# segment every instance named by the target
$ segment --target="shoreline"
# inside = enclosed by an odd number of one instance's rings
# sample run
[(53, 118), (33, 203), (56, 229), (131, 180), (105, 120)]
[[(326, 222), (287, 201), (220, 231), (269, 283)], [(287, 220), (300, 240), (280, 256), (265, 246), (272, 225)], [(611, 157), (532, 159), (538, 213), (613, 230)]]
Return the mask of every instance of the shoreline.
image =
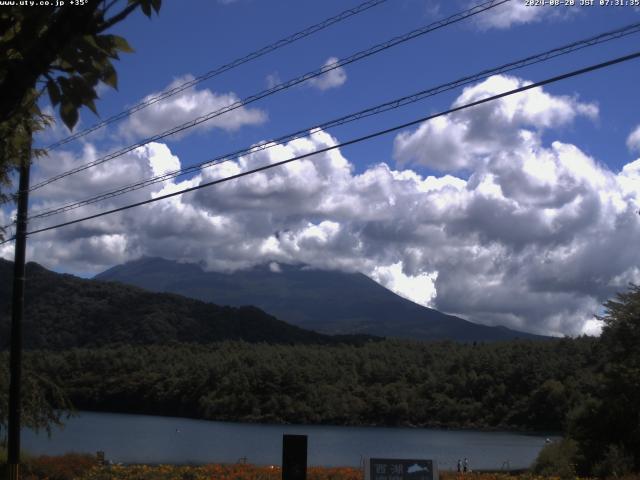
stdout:
[(70, 417), (81, 416), (82, 412), (91, 413), (122, 415), (133, 415), (174, 419), (179, 419), (220, 423), (236, 425), (290, 426), (295, 427), (333, 427), (387, 429), (418, 429), (455, 432), (505, 433), (541, 437), (562, 437), (562, 432), (531, 430), (521, 429), (516, 427), (500, 426), (493, 427), (489, 426), (469, 426), (433, 424), (377, 424), (355, 423), (309, 423), (279, 422), (242, 419), (238, 420), (222, 419), (212, 419), (197, 417), (159, 414), (133, 411), (86, 409), (70, 412)]

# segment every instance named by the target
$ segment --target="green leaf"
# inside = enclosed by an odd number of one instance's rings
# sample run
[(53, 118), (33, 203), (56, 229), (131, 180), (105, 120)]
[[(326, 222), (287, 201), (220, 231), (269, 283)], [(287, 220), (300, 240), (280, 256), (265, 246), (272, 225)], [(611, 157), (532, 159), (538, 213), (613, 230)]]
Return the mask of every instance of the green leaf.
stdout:
[(60, 109), (60, 114), (61, 118), (67, 127), (71, 130), (76, 124), (78, 120), (78, 110), (76, 106), (70, 101), (65, 99), (62, 103)]
[(33, 148), (32, 151), (32, 156), (35, 158), (42, 158), (47, 156), (48, 155), (48, 151), (46, 149), (40, 148)]
[(115, 35), (111, 35), (112, 45), (118, 50), (127, 53), (133, 53), (134, 49), (130, 46), (126, 39), (122, 37)]
[(61, 97), (60, 91), (57, 84), (56, 84), (55, 80), (49, 80), (46, 85), (51, 103), (54, 107), (60, 103)]
[(97, 109), (96, 107), (93, 99), (87, 99), (85, 100), (84, 101), (84, 105), (88, 107), (97, 117), (98, 115)]
[(152, 12), (151, 8), (151, 4), (149, 0), (141, 0), (141, 8), (144, 14), (148, 17), (150, 17)]
[(162, 0), (151, 0), (151, 2), (152, 6), (156, 13), (159, 13), (159, 11), (161, 7)]
[(87, 44), (95, 49), (101, 49), (93, 35), (86, 35), (82, 37), (82, 40)]
[(117, 90), (118, 86), (117, 83), (118, 79), (116, 70), (114, 68), (111, 63), (107, 63), (104, 67), (100, 75), (100, 80), (104, 83), (108, 85)]
[(69, 87), (63, 91), (63, 95), (73, 102), (77, 106), (85, 103), (87, 99), (91, 99), (95, 98), (95, 93), (82, 77), (78, 76), (73, 76), (69, 78)]

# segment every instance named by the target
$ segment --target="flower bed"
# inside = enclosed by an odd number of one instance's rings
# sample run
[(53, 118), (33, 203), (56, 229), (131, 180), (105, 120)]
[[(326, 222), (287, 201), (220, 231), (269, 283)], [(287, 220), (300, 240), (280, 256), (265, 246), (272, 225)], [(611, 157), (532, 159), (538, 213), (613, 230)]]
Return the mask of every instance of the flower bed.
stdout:
[[(41, 456), (27, 459), (22, 471), (24, 480), (281, 480), (281, 467), (271, 466), (256, 466), (248, 464), (213, 464), (197, 466), (163, 465), (125, 465), (97, 466), (95, 456), (80, 454), (69, 454), (60, 456)], [(548, 478), (534, 475), (527, 472), (510, 474), (505, 472), (490, 473), (480, 472), (461, 474), (453, 472), (441, 472), (439, 480), (560, 480), (553, 477)], [(324, 467), (309, 467), (307, 480), (363, 480), (363, 473), (359, 468), (345, 467), (332, 468)], [(618, 480), (640, 480), (640, 475), (631, 475)]]
[[(243, 465), (245, 464), (227, 465), (214, 464), (199, 466), (184, 466), (162, 465), (154, 466), (140, 465), (95, 467), (85, 472), (78, 480), (213, 480), (281, 480), (281, 467)], [(355, 468), (333, 468), (311, 467), (308, 471), (307, 480), (362, 480), (362, 474), (360, 470)]]

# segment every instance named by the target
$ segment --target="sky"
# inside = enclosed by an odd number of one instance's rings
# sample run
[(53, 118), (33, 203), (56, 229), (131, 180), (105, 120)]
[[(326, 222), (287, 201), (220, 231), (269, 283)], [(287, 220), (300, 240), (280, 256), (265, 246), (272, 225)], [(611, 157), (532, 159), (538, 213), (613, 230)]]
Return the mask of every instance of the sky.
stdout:
[[(364, 142), (340, 148), (255, 174), (127, 211), (29, 236), (27, 258), (51, 269), (87, 277), (142, 256), (159, 256), (183, 262), (199, 262), (209, 270), (232, 271), (272, 262), (364, 273), (389, 289), (420, 304), (480, 323), (557, 336), (599, 333), (602, 303), (632, 282), (640, 283), (640, 215), (640, 59), (447, 115)], [(150, 177), (221, 156), (385, 102), (588, 37), (640, 21), (640, 9), (627, 5), (527, 6), (522, 0), (513, 1), (404, 43), (239, 108), (176, 135), (152, 142), (99, 166), (65, 178), (32, 192), (30, 212), (62, 205)], [(191, 0), (187, 2), (165, 0), (159, 15), (150, 19), (137, 12), (111, 31), (126, 38), (136, 51), (118, 60), (119, 90), (100, 85), (99, 117), (82, 110), (77, 132), (144, 100), (359, 4), (358, 0)], [(201, 83), (77, 141), (54, 150), (33, 166), (32, 184), (249, 97), (257, 93), (475, 5), (467, 0), (388, 0), (379, 5), (267, 55)], [(32, 230), (196, 185), (311, 152), (579, 68), (635, 52), (639, 33), (531, 66), (488, 78), (398, 109), (267, 148), (188, 175), (99, 203), (30, 223)], [(42, 147), (70, 133), (59, 123), (36, 139)], [(0, 211), (2, 224), (9, 223), (15, 212), (9, 206)], [(12, 244), (0, 245), (0, 256), (13, 259)]]

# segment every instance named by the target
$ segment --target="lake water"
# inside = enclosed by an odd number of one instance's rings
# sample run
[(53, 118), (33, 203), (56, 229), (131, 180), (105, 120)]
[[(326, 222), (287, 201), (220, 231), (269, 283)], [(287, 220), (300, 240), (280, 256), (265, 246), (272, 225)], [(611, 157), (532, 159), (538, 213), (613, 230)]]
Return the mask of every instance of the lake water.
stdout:
[(79, 416), (68, 419), (63, 429), (55, 429), (50, 439), (45, 433), (36, 434), (27, 430), (22, 433), (22, 448), (33, 454), (60, 454), (68, 452), (105, 452), (106, 458), (115, 462), (132, 463), (233, 463), (245, 456), (249, 463), (261, 465), (281, 465), (282, 434), (287, 433), (308, 435), (308, 464), (320, 466), (359, 466), (362, 456), (401, 458), (424, 458), (437, 460), (441, 469), (453, 469), (458, 458), (468, 457), (471, 469), (501, 469), (508, 461), (509, 468), (524, 468), (530, 466), (545, 442), (545, 437), (501, 432), (459, 431), (413, 428), (354, 427), (250, 424), (218, 422), (169, 417), (81, 412)]

